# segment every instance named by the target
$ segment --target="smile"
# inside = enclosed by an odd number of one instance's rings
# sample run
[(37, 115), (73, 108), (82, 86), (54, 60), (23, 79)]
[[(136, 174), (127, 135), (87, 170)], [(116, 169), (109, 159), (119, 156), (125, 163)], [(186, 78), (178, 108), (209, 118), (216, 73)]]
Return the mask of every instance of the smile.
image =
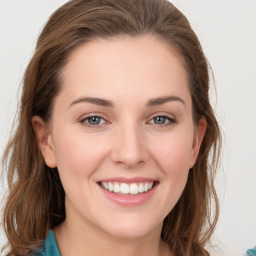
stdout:
[(149, 178), (138, 177), (129, 179), (130, 178), (126, 178), (117, 177), (112, 179), (102, 180), (97, 182), (103, 193), (103, 195), (111, 201), (122, 206), (135, 206), (140, 205), (144, 203), (152, 198), (160, 183), (158, 180), (154, 180)]
[(127, 195), (135, 195), (147, 192), (153, 188), (154, 182), (149, 182), (131, 183), (127, 183), (109, 182), (100, 182), (100, 186), (106, 190), (120, 195), (120, 194)]

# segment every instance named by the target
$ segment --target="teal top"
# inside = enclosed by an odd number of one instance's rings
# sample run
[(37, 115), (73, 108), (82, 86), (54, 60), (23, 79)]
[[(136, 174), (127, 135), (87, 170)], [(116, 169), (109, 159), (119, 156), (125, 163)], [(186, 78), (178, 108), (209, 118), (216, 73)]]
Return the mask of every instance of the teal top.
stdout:
[(50, 230), (46, 239), (42, 245), (42, 247), (37, 250), (37, 251), (30, 254), (30, 256), (61, 256), (53, 230)]
[(244, 256), (256, 256), (256, 245), (254, 248), (247, 250), (246, 255)]

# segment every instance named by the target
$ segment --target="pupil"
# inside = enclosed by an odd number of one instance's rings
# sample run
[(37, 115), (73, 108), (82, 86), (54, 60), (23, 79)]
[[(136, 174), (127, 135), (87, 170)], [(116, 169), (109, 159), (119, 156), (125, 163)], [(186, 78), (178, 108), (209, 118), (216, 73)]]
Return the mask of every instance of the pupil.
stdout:
[(88, 120), (89, 124), (92, 125), (98, 125), (100, 122), (100, 118), (98, 117), (90, 117)]
[(166, 120), (166, 118), (162, 116), (157, 116), (159, 117), (155, 117), (154, 120), (156, 124), (164, 124)]

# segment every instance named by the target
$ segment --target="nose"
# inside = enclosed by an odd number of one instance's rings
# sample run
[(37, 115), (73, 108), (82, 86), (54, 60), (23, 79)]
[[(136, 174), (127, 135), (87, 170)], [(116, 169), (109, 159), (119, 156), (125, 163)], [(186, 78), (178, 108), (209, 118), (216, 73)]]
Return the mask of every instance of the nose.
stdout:
[(140, 165), (146, 161), (148, 156), (146, 144), (145, 139), (142, 132), (139, 127), (131, 126), (132, 125), (124, 127), (119, 127), (118, 131), (116, 131), (115, 136), (115, 141), (113, 145), (111, 157), (112, 157), (112, 161), (119, 165), (123, 165), (126, 168), (134, 168)]

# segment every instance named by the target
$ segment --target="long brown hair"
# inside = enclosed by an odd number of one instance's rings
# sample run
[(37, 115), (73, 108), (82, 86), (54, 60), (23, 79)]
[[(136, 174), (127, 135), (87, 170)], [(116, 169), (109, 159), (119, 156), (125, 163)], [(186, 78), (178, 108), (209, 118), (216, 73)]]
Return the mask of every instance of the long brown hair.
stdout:
[(39, 36), (34, 54), (25, 72), (17, 129), (7, 145), (3, 158), (3, 169), (7, 172), (9, 191), (4, 210), (3, 218), (4, 228), (8, 239), (9, 255), (26, 255), (38, 246), (40, 241), (44, 240), (49, 230), (62, 222), (65, 218), (65, 193), (59, 178), (57, 170), (52, 170), (44, 163), (31, 122), (32, 116), (40, 116), (46, 123), (51, 117), (51, 113), (55, 98), (61, 90), (60, 75), (72, 51), (80, 45), (98, 38), (110, 38), (122, 35), (127, 35), (133, 37), (150, 34), (166, 42), (176, 49), (183, 59), (188, 73), (190, 90), (192, 98), (194, 121), (197, 122), (201, 116), (205, 116), (207, 123), (207, 128), (196, 163), (189, 173), (187, 184), (183, 193), (177, 204), (164, 220), (161, 236), (170, 246), (176, 256), (193, 256), (210, 255), (204, 247), (212, 235), (218, 216), (219, 208), (214, 183), (214, 179), (219, 157), (220, 135), (219, 127), (209, 101), (209, 67), (198, 39), (185, 16), (167, 0), (71, 0), (61, 7), (52, 15)]

